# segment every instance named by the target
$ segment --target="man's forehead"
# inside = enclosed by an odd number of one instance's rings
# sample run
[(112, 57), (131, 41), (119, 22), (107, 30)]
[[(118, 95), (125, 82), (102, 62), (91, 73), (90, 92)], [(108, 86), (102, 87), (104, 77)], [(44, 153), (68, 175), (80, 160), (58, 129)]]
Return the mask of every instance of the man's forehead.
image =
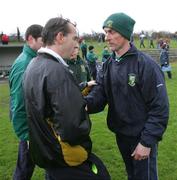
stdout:
[(105, 32), (110, 31), (115, 31), (113, 29), (108, 27), (104, 27), (104, 30)]
[(77, 28), (72, 24), (70, 24), (70, 29), (72, 34), (73, 32), (73, 35), (77, 38), (79, 38), (79, 33)]

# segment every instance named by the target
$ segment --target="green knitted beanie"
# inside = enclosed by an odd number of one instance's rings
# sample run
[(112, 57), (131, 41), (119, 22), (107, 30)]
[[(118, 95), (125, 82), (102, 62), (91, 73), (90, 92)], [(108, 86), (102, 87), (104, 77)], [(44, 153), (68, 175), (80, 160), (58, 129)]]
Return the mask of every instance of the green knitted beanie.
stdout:
[(123, 13), (115, 13), (111, 15), (104, 21), (103, 28), (107, 27), (112, 29), (119, 33), (127, 39), (130, 40), (130, 37), (133, 32), (133, 28), (135, 23), (135, 20), (134, 20), (129, 16)]

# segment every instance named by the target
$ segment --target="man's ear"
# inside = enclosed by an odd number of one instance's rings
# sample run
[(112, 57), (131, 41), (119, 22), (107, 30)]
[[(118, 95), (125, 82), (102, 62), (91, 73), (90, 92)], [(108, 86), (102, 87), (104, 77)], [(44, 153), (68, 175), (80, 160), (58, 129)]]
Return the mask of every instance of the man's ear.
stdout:
[(31, 35), (29, 35), (27, 41), (27, 43), (31, 48), (35, 42), (35, 38)]
[(64, 36), (62, 32), (59, 32), (56, 37), (56, 41), (61, 44), (62, 44), (64, 40)]
[(33, 37), (32, 35), (29, 35), (27, 40), (28, 42), (32, 42), (34, 38)]

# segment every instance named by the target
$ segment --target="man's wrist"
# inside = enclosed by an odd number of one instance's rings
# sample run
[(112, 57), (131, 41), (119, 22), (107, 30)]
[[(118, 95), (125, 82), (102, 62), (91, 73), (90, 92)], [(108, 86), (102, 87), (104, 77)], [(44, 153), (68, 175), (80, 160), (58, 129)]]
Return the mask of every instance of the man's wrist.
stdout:
[(85, 87), (88, 87), (88, 82), (86, 82)]
[(140, 144), (141, 144), (146, 147), (151, 148), (151, 145), (142, 140), (141, 139)]

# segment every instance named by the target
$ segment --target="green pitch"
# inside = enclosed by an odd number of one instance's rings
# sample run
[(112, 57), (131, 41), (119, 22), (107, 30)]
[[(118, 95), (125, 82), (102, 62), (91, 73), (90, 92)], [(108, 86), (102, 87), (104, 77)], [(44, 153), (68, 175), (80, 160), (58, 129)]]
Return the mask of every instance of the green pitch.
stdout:
[[(177, 117), (177, 62), (172, 64), (172, 71), (173, 79), (169, 80), (166, 75), (167, 88), (170, 102), (170, 117), (168, 127), (162, 142), (160, 142), (159, 147), (158, 163), (159, 175), (160, 180), (177, 180)], [(103, 110), (105, 111), (91, 116), (92, 122), (92, 130), (91, 135), (93, 142), (93, 151), (103, 160), (109, 171), (113, 180), (126, 180), (125, 168), (115, 142), (114, 134), (110, 132), (107, 128), (106, 123), (106, 114), (107, 109)], [(4, 83), (0, 83), (0, 180), (11, 180), (13, 172), (15, 167), (17, 156), (18, 144), (18, 140), (15, 135), (9, 118), (9, 95), (8, 82)], [(36, 168), (33, 176), (32, 180), (44, 180), (44, 172), (41, 168)]]

